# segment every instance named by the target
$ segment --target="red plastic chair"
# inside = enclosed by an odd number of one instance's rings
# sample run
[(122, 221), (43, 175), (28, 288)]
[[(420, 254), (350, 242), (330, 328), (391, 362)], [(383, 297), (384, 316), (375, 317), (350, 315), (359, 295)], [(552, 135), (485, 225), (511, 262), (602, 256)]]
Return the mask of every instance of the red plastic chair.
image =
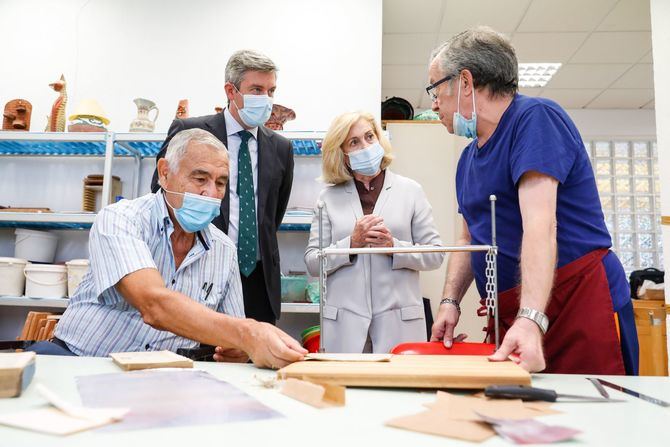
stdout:
[(446, 348), (441, 340), (433, 342), (425, 342), (403, 343), (397, 345), (391, 350), (391, 354), (398, 355), (490, 355), (494, 353), (496, 345), (488, 343), (480, 343), (454, 342), (451, 348)]

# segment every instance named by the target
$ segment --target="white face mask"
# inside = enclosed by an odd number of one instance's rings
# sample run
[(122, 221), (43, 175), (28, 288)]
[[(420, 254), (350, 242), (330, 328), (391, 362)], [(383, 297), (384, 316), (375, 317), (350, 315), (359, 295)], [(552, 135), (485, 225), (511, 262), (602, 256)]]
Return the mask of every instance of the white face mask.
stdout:
[(379, 172), (381, 162), (385, 153), (383, 148), (377, 141), (366, 148), (352, 152), (348, 154), (350, 166), (353, 171), (362, 175), (371, 176)]
[(244, 94), (243, 96), (236, 87), (234, 88), (242, 95), (244, 104), (243, 108), (240, 108), (235, 105), (238, 110), (239, 115), (243, 122), (249, 127), (253, 128), (261, 126), (270, 118), (273, 106), (273, 99), (267, 95), (254, 95)]
[(477, 134), (477, 120), (474, 87), (472, 92), (473, 110), (471, 119), (467, 119), (462, 115), (460, 113), (460, 98), (461, 84), (459, 79), (457, 103), (457, 111), (453, 115), (454, 135), (463, 136), (467, 138), (475, 138)]

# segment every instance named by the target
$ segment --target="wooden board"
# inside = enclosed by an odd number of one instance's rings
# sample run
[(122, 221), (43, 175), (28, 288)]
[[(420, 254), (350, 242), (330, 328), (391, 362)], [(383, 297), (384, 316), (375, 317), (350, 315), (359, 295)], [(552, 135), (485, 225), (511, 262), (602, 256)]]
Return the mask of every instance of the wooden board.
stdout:
[(354, 362), (306, 361), (294, 363), (279, 370), (278, 375), (280, 379), (291, 378), (347, 386), (370, 387), (438, 388), (482, 389), (490, 385), (531, 385), (530, 374), (511, 361), (503, 362), (491, 362), (484, 356), (463, 356), (441, 355), (436, 356), (396, 355), (391, 358), (390, 362), (372, 362), (368, 363)]
[(188, 358), (169, 351), (149, 351), (147, 352), (133, 352), (111, 353), (110, 356), (117, 365), (126, 371), (130, 371), (154, 368), (193, 368), (193, 361)]
[(28, 386), (35, 372), (35, 362), (36, 354), (33, 352), (23, 352), (19, 353), (0, 353), (0, 398), (19, 396), (24, 389)]

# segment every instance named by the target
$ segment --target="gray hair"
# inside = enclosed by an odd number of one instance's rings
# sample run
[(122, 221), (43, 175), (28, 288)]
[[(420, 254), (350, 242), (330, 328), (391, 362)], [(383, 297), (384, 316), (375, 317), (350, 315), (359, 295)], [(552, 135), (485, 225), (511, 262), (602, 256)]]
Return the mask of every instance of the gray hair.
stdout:
[(462, 70), (467, 69), (472, 73), (474, 88), (487, 87), (492, 97), (514, 95), (518, 89), (518, 62), (514, 48), (505, 36), (486, 26), (479, 26), (459, 33), (432, 51), (431, 56), (431, 63), (436, 59), (445, 76), (458, 76)]
[(166, 151), (165, 158), (168, 163), (170, 172), (174, 173), (178, 171), (180, 163), (187, 151), (189, 145), (193, 142), (199, 144), (206, 145), (222, 151), (227, 155), (227, 149), (219, 139), (209, 132), (198, 128), (193, 128), (178, 132), (170, 141)]
[(277, 67), (271, 59), (262, 54), (252, 50), (241, 50), (234, 53), (228, 61), (225, 70), (225, 82), (231, 82), (239, 90), (244, 74), (248, 71), (273, 72), (279, 71)]

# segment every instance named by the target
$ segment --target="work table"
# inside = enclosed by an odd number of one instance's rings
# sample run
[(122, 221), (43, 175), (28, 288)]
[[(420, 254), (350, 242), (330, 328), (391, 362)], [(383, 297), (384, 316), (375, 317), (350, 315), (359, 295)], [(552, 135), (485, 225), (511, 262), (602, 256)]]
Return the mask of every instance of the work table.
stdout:
[[(286, 417), (258, 421), (107, 433), (89, 431), (65, 437), (57, 437), (0, 426), (0, 446), (133, 446), (137, 445), (188, 446), (222, 445), (236, 447), (251, 445), (294, 446), (303, 445), (355, 445), (388, 446), (392, 445), (421, 446), (472, 445), (466, 442), (406, 431), (384, 426), (384, 422), (390, 419), (423, 411), (423, 404), (434, 402), (435, 390), (362, 389), (348, 388), (346, 394), (346, 406), (340, 408), (316, 409), (280, 394), (278, 389), (263, 388), (257, 378), (275, 377), (275, 371), (257, 369), (253, 365), (198, 362), (194, 366), (234, 385)], [(552, 425), (562, 425), (582, 430), (572, 443), (559, 444), (610, 446), (670, 446), (670, 408), (664, 408), (607, 388), (611, 397), (627, 401), (622, 403), (559, 403), (554, 406), (561, 414), (542, 417), (540, 421)], [(42, 383), (72, 403), (80, 403), (75, 376), (121, 372), (111, 359), (46, 356), (37, 356), (36, 374), (31, 384), (20, 398), (0, 399), (0, 414), (42, 405), (44, 401), (35, 390), (35, 383)], [(558, 392), (598, 396), (596, 389), (584, 376), (538, 374), (533, 376), (533, 386), (554, 389)], [(629, 377), (609, 376), (606, 380), (670, 402), (670, 377)], [(496, 437), (481, 444), (487, 446), (514, 445)]]

